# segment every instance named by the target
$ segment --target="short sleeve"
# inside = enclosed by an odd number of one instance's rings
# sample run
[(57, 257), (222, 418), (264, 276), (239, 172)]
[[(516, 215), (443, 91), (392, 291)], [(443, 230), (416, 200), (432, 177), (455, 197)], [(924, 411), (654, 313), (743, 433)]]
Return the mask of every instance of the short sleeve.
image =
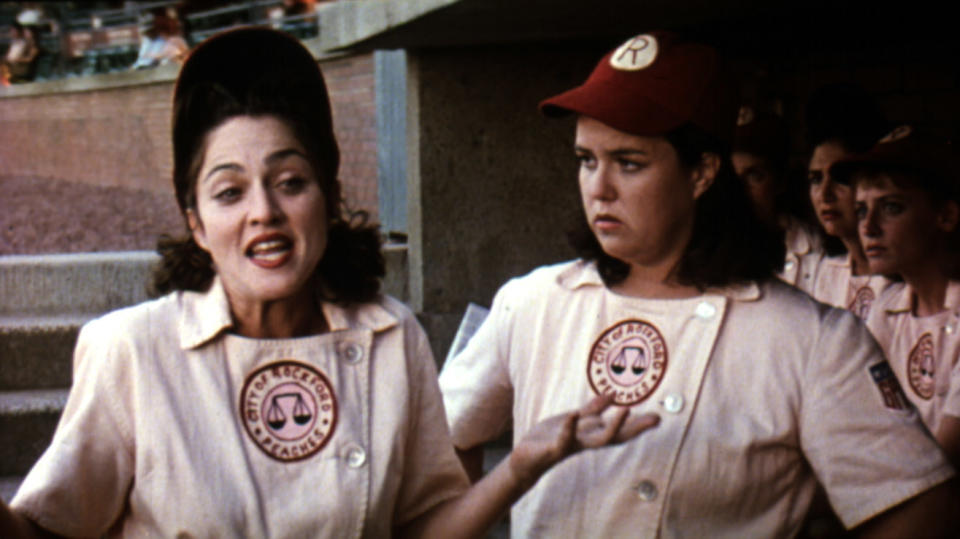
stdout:
[(825, 488), (833, 508), (846, 526), (851, 528), (951, 477), (953, 472), (935, 441), (921, 422), (919, 415), (906, 398), (875, 340), (858, 320), (848, 312), (829, 308), (822, 319), (814, 353), (805, 367), (800, 439), (802, 449), (818, 478)]
[(100, 319), (82, 327), (74, 354), (74, 380), (67, 403), (50, 445), (28, 474), (11, 504), (13, 508), (48, 530), (71, 536), (100, 536), (120, 517), (133, 479), (134, 462), (131, 389), (128, 377), (132, 361), (127, 348), (116, 336), (116, 331)]
[(507, 300), (509, 283), (496, 296), (490, 313), (464, 349), (445, 364), (440, 375), (440, 385), (454, 443), (459, 449), (470, 449), (495, 438), (505, 431), (512, 417), (513, 390), (507, 361), (512, 310)]
[(461, 494), (469, 488), (469, 481), (455, 452), (450, 436), (437, 379), (437, 373), (434, 360), (424, 333), (417, 325), (412, 332), (412, 342), (407, 351), (414, 356), (408, 360), (414, 372), (411, 378), (411, 409), (404, 458), (404, 476), (400, 488), (394, 524), (401, 525), (447, 500)]
[(951, 367), (949, 382), (949, 388), (946, 397), (944, 401), (942, 413), (948, 415), (960, 418), (960, 358), (955, 357), (953, 365)]

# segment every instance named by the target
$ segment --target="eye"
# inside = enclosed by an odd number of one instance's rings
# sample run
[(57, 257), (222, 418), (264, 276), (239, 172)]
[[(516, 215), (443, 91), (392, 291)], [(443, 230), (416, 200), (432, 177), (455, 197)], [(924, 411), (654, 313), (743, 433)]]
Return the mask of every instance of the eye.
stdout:
[(292, 177), (288, 177), (276, 183), (277, 187), (283, 192), (289, 194), (294, 194), (302, 192), (307, 186), (309, 180), (300, 176), (294, 176)]
[(217, 201), (226, 204), (234, 202), (240, 198), (243, 193), (242, 189), (236, 186), (230, 186), (219, 190), (212, 196)]
[(622, 171), (627, 172), (637, 172), (641, 170), (645, 167), (645, 164), (640, 162), (625, 158), (618, 158), (617, 162)]
[(808, 171), (807, 179), (811, 185), (819, 185), (823, 179), (823, 175), (821, 171), (817, 170)]
[(863, 221), (867, 216), (867, 208), (865, 204), (861, 203), (857, 203), (855, 207), (855, 216), (858, 221)]
[(885, 202), (881, 208), (884, 214), (890, 216), (895, 216), (901, 214), (905, 210), (905, 206), (898, 202), (894, 202)]
[(576, 157), (580, 167), (585, 168), (591, 170), (596, 168), (596, 161), (595, 157), (591, 154), (587, 152), (577, 152)]

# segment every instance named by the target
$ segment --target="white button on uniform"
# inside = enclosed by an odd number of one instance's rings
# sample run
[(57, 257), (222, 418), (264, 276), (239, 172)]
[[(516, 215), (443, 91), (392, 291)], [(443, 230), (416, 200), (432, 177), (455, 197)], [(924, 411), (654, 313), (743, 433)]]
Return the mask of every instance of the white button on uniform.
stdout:
[(704, 301), (697, 305), (695, 311), (695, 315), (700, 318), (704, 319), (708, 319), (712, 317), (716, 314), (716, 309), (713, 305), (708, 302)]
[(352, 468), (358, 468), (363, 466), (366, 461), (366, 452), (359, 446), (352, 445), (347, 448), (346, 454), (345, 452), (347, 465)]
[(668, 412), (675, 414), (681, 412), (684, 406), (684, 400), (683, 396), (677, 393), (670, 393), (665, 398), (663, 402), (664, 409)]
[(363, 349), (358, 343), (343, 343), (340, 353), (342, 358), (348, 363), (353, 364), (357, 363), (363, 359)]
[(639, 498), (644, 501), (654, 501), (658, 494), (656, 485), (652, 481), (644, 480), (637, 484), (634, 488)]
[(786, 260), (784, 267), (785, 271), (792, 271), (795, 266), (795, 262), (792, 260), (788, 260), (787, 262)]
[(945, 325), (944, 329), (947, 334), (952, 334), (956, 331), (957, 327), (955, 322), (950, 322)]

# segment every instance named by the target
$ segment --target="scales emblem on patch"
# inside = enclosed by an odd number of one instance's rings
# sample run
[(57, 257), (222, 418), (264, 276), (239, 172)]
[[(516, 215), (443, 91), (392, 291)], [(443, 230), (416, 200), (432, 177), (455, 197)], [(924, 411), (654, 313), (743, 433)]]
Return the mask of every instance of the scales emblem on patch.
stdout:
[(634, 71), (643, 69), (648, 67), (655, 61), (658, 54), (659, 45), (655, 37), (648, 34), (643, 34), (635, 37), (627, 41), (614, 51), (609, 60), (612, 67), (618, 70), (627, 71)]
[(848, 306), (848, 310), (855, 314), (859, 319), (864, 320), (868, 317), (871, 306), (876, 296), (875, 292), (868, 286), (863, 286), (857, 290), (852, 301)]
[(661, 382), (668, 364), (668, 353), (666, 344), (659, 330), (653, 325), (645, 321), (637, 320), (627, 320), (618, 323), (605, 331), (595, 342), (590, 352), (587, 368), (588, 379), (594, 391), (598, 394), (615, 394), (614, 403), (627, 406), (640, 403), (650, 396)]
[(270, 457), (283, 462), (298, 461), (312, 456), (325, 446), (336, 428), (338, 413), (337, 401), (332, 386), (326, 376), (314, 366), (294, 360), (286, 359), (261, 366), (248, 375), (240, 395), (240, 412), (245, 429), (256, 445)]
[(935, 388), (935, 355), (933, 338), (931, 333), (927, 332), (920, 337), (910, 353), (907, 364), (907, 373), (910, 386), (914, 393), (924, 400), (928, 400), (933, 397)]

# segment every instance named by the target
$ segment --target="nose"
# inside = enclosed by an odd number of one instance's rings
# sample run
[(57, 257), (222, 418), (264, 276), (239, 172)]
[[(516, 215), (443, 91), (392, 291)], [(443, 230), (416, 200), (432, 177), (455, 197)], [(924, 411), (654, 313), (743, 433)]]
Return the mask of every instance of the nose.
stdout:
[(834, 202), (838, 199), (835, 191), (836, 185), (832, 180), (828, 174), (824, 174), (823, 180), (822, 180), (820, 185), (821, 199), (825, 202)]
[(268, 189), (261, 185), (256, 186), (258, 187), (253, 188), (250, 196), (251, 204), (249, 215), (249, 220), (251, 224), (266, 225), (279, 223), (282, 219), (283, 213), (274, 194)]
[(868, 207), (864, 216), (860, 223), (860, 233), (863, 238), (875, 238), (880, 236), (883, 230), (880, 228), (878, 216), (876, 210)]
[(581, 187), (586, 198), (598, 200), (613, 200), (616, 196), (616, 190), (609, 172), (609, 167), (599, 162), (596, 167), (591, 170), (585, 168), (581, 169)]

